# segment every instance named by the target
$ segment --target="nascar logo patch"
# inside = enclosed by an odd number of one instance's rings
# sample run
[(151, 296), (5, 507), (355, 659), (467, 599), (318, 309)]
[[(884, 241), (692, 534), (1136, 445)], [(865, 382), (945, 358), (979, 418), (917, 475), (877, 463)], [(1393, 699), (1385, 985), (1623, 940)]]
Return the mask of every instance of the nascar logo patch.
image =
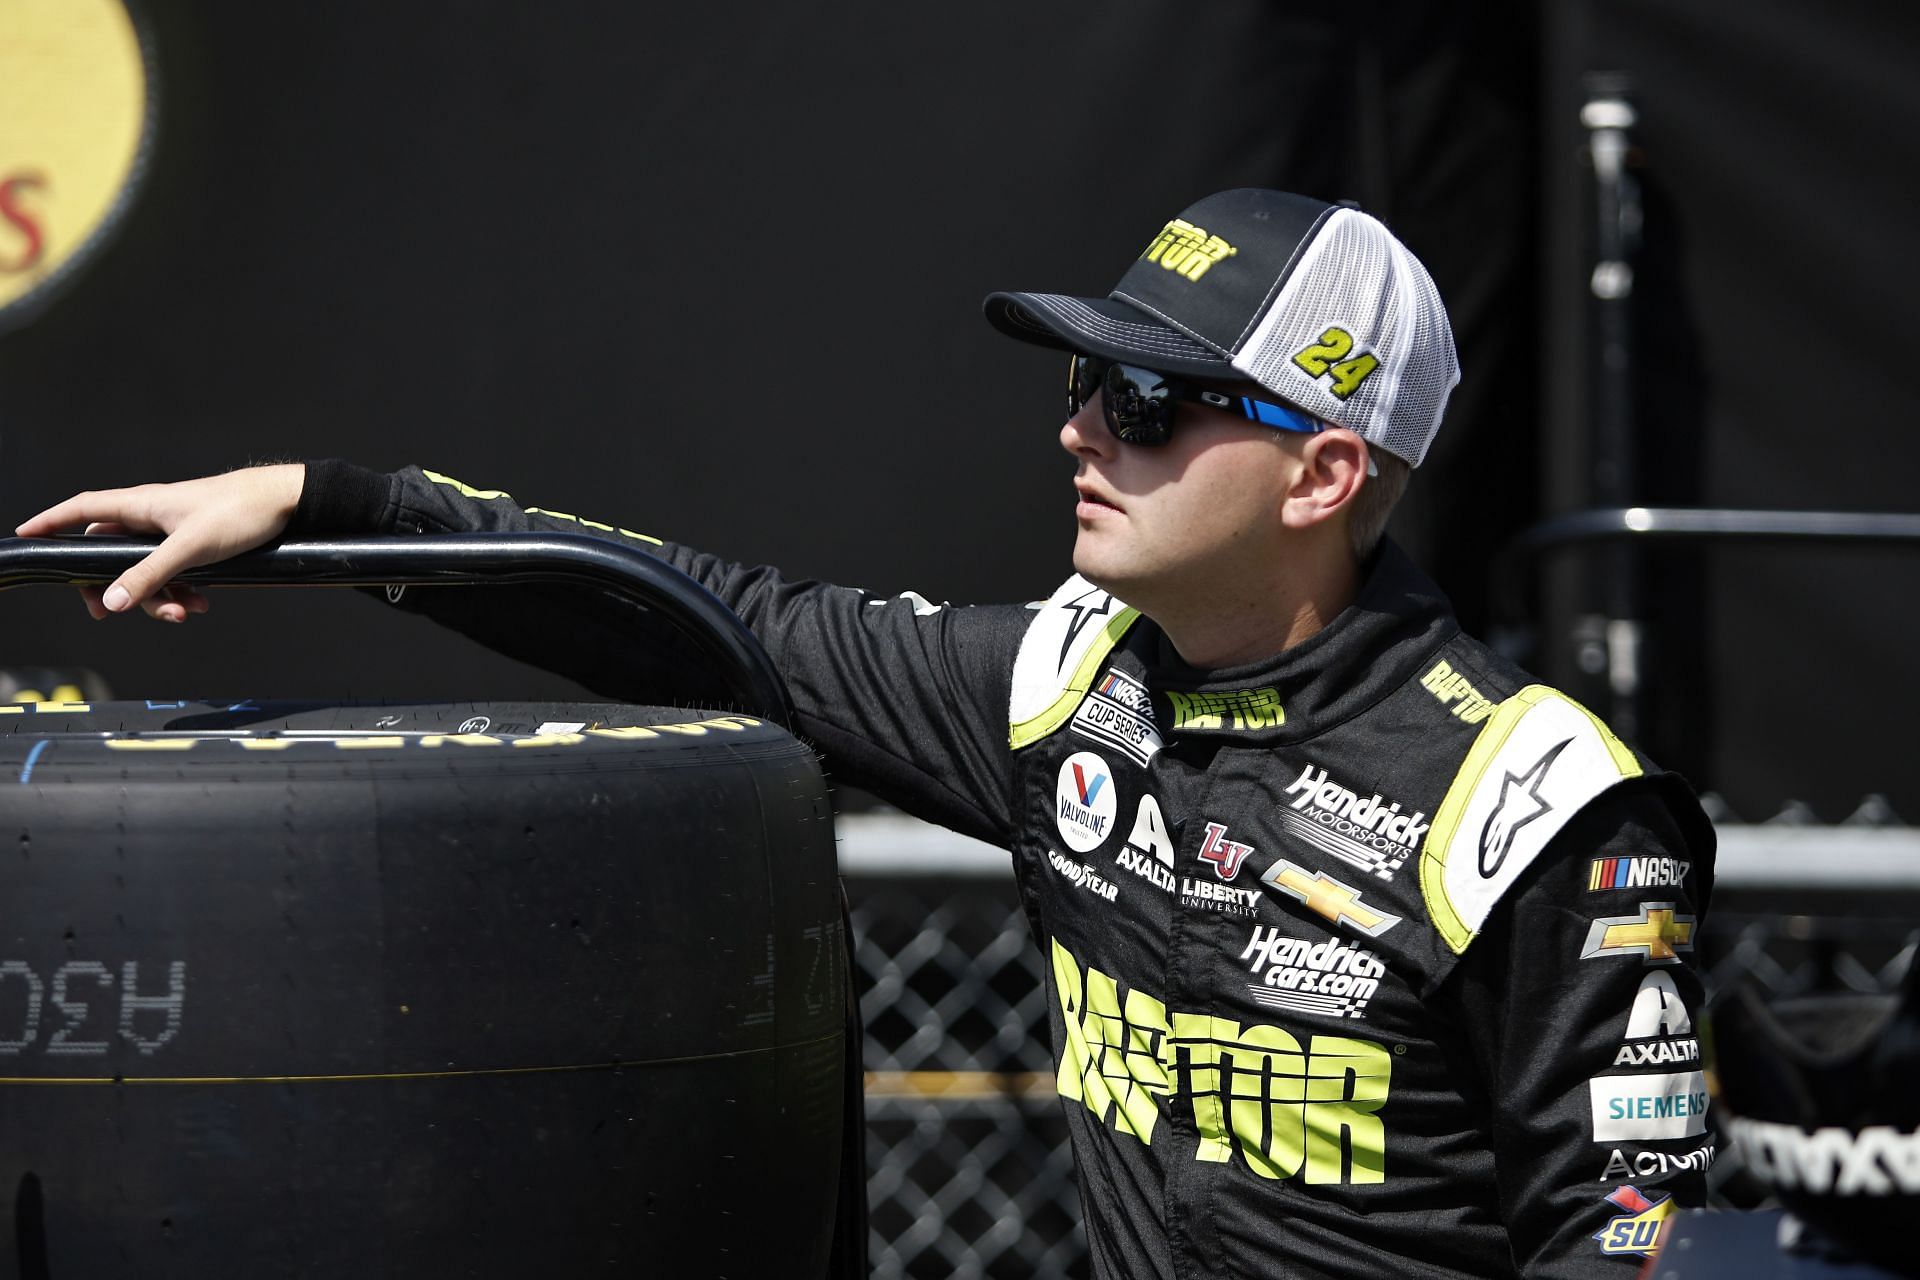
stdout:
[(1651, 887), (1673, 887), (1681, 885), (1692, 867), (1687, 860), (1655, 856), (1623, 856), (1593, 859), (1590, 866), (1588, 890), (1595, 892), (1614, 889)]

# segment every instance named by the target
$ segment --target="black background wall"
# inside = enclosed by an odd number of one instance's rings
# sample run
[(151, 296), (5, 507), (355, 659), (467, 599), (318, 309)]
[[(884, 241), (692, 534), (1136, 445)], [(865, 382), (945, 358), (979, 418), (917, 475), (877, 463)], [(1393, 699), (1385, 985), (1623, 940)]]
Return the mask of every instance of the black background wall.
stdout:
[[(1582, 72), (1626, 72), (1638, 113), (1636, 171), (1645, 196), (1645, 240), (1632, 314), (1642, 504), (1913, 512), (1920, 412), (1920, 314), (1912, 303), (1920, 266), (1913, 244), (1920, 155), (1920, 18), (1911, 7), (1847, 0), (1829, 4), (1663, 5), (1631, 0), (1587, 0), (1548, 7), (1544, 45), (1546, 346), (1549, 392), (1542, 421), (1550, 507), (1582, 506), (1593, 487), (1585, 441), (1594, 406), (1587, 232), (1594, 219), (1578, 120)], [(1740, 816), (1759, 821), (1796, 798), (1827, 822), (1844, 819), (1868, 793), (1883, 793), (1907, 822), (1920, 822), (1920, 779), (1911, 745), (1920, 687), (1913, 637), (1920, 626), (1920, 552), (1769, 549), (1650, 554), (1649, 658), (1653, 679), (1646, 736), (1666, 760), (1725, 796)], [(1569, 628), (1598, 591), (1573, 585), (1552, 619), (1541, 665), (1559, 683), (1601, 697), (1574, 669)], [(1559, 581), (1578, 583), (1578, 557), (1557, 559)]]
[[(996, 337), (977, 316), (980, 296), (1000, 286), (1104, 292), (1166, 218), (1205, 191), (1257, 183), (1362, 200), (1426, 258), (1453, 308), (1467, 379), (1395, 530), (1483, 623), (1488, 555), (1543, 510), (1576, 502), (1582, 405), (1565, 271), (1576, 271), (1577, 165), (1564, 82), (1599, 59), (1645, 72), (1649, 192), (1678, 213), (1663, 229), (1676, 366), (1699, 370), (1667, 405), (1697, 449), (1660, 498), (1900, 508), (1915, 376), (1904, 360), (1839, 358), (1846, 375), (1799, 368), (1836, 313), (1897, 352), (1901, 295), (1897, 190), (1913, 158), (1911, 64), (1862, 11), (1795, 19), (1789, 6), (1675, 13), (1639, 3), (1543, 9), (1395, 4), (1334, 16), (1253, 0), (905, 8), (862, 0), (823, 14), (772, 6), (249, 4), (143, 4), (164, 84), (151, 179), (115, 245), (38, 321), (0, 337), (0, 508), (22, 516), (76, 489), (195, 474), (255, 459), (340, 455), (383, 467), (416, 461), (552, 509), (580, 512), (816, 576), (955, 599), (1033, 598), (1065, 575), (1072, 531), (1055, 359)], [(1819, 683), (1831, 653), (1893, 669), (1910, 612), (1911, 560), (1864, 570), (1835, 601), (1825, 565), (1720, 567), (1672, 652), (1713, 652), (1709, 732), (1671, 735), (1684, 768), (1749, 808), (1813, 790), (1803, 758), (1770, 773), (1754, 741), (1838, 722), (1868, 726), (1858, 759), (1821, 773), (1823, 803), (1913, 786), (1888, 757), (1902, 730)], [(566, 686), (353, 597), (229, 592), (189, 627), (90, 621), (60, 592), (10, 594), (3, 661), (85, 663), (128, 693), (534, 694)], [(1806, 442), (1841, 421), (1872, 446), (1807, 460)], [(1769, 604), (1784, 575), (1806, 588), (1786, 621)], [(1760, 659), (1754, 636), (1792, 626), (1784, 652)], [(1848, 57), (1880, 45), (1879, 73), (1858, 75)], [(1831, 248), (1793, 254), (1822, 226)]]

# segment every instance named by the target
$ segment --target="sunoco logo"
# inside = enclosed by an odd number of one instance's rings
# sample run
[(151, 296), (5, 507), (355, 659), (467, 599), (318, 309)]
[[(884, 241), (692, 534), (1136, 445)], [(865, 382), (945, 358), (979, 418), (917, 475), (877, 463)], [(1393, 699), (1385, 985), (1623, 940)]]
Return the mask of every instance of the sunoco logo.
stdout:
[(1400, 804), (1375, 793), (1365, 798), (1329, 778), (1327, 771), (1309, 764), (1286, 792), (1291, 798), (1289, 810), (1280, 814), (1283, 828), (1293, 837), (1388, 881), (1420, 844), (1430, 825), (1422, 812), (1402, 813)]
[(1629, 1255), (1651, 1257), (1657, 1255), (1665, 1224), (1676, 1208), (1669, 1194), (1654, 1200), (1630, 1185), (1617, 1187), (1605, 1200), (1623, 1211), (1609, 1220), (1606, 1226), (1591, 1237), (1600, 1243), (1601, 1253), (1610, 1256)]
[(1111, 832), (1117, 810), (1113, 784), (1108, 767), (1100, 757), (1090, 752), (1075, 752), (1064, 762), (1058, 775), (1056, 791), (1056, 825), (1062, 840), (1077, 853), (1091, 851), (1103, 842)]
[(1286, 935), (1279, 929), (1257, 925), (1240, 957), (1254, 974), (1261, 975), (1261, 983), (1247, 986), (1252, 999), (1261, 1004), (1294, 1012), (1340, 1018), (1360, 1018), (1376, 990), (1386, 967), (1372, 952), (1335, 937), (1316, 943)]

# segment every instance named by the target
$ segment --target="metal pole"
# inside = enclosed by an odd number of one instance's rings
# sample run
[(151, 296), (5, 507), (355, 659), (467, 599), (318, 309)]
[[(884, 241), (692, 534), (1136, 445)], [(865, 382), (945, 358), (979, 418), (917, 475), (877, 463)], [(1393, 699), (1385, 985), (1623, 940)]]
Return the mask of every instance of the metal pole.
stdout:
[[(1588, 131), (1595, 200), (1594, 260), (1589, 279), (1595, 341), (1591, 372), (1593, 401), (1590, 506), (1623, 507), (1639, 500), (1634, 402), (1634, 339), (1630, 310), (1642, 217), (1639, 187), (1630, 171), (1631, 129), (1637, 121), (1625, 75), (1606, 73), (1586, 77), (1587, 100), (1580, 110), (1581, 123)], [(1582, 620), (1577, 633), (1582, 668), (1604, 676), (1609, 695), (1608, 720), (1630, 739), (1639, 735), (1644, 633), (1640, 566), (1624, 549), (1609, 549), (1600, 556), (1602, 614)]]
[[(613, 593), (643, 608), (661, 624), (685, 636), (722, 674), (729, 695), (744, 709), (792, 730), (793, 714), (785, 684), (757, 640), (731, 610), (691, 577), (655, 556), (584, 534), (485, 533), (378, 537), (287, 543), (182, 573), (181, 580), (192, 583), (257, 586), (465, 586), (557, 581)], [(36, 583), (109, 583), (151, 551), (157, 542), (126, 538), (70, 537), (47, 539), (0, 539), (0, 590)]]

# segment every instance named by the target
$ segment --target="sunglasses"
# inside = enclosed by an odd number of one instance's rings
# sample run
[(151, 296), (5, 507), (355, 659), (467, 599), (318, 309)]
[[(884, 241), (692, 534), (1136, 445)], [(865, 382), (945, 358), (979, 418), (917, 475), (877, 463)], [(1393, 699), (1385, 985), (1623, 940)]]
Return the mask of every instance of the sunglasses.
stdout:
[(1152, 446), (1164, 445), (1171, 436), (1177, 402), (1195, 403), (1236, 414), (1254, 422), (1280, 430), (1313, 434), (1327, 429), (1327, 424), (1298, 409), (1271, 402), (1209, 390), (1149, 369), (1075, 353), (1070, 364), (1069, 393), (1069, 417), (1078, 413), (1097, 391), (1102, 392), (1105, 424), (1115, 437), (1129, 444)]

